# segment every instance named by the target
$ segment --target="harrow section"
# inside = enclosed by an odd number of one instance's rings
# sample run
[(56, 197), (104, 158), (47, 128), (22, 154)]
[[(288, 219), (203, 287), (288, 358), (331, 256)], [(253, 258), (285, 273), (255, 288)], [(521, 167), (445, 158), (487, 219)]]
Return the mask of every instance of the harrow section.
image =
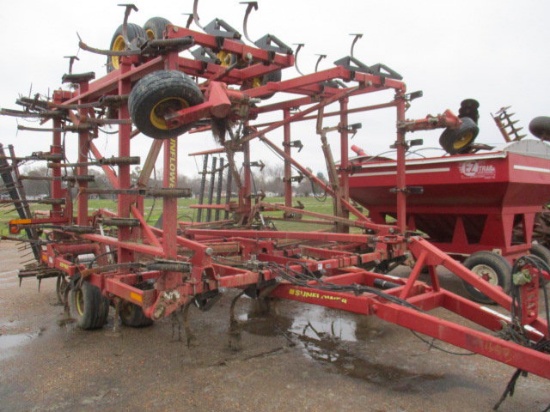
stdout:
[[(56, 90), (50, 100), (21, 98), (22, 111), (2, 110), (2, 114), (39, 118), (43, 123), (50, 122), (51, 151), (40, 155), (50, 168), (51, 208), (47, 216), (33, 217), (20, 193), (10, 199), (23, 211), (10, 224), (10, 238), (23, 231), (36, 252), (39, 270), (57, 275), (59, 293), (82, 329), (104, 327), (111, 304), (126, 326), (144, 326), (194, 304), (205, 310), (215, 303), (223, 288), (237, 288), (255, 299), (281, 298), (296, 300), (380, 318), (546, 378), (550, 378), (549, 330), (547, 323), (538, 316), (538, 281), (546, 268), (529, 258), (519, 258), (515, 272), (524, 274), (513, 298), (486, 282), (418, 236), (406, 231), (406, 199), (409, 192), (405, 177), (406, 132), (441, 127), (453, 131), (463, 122), (449, 111), (440, 116), (414, 120), (405, 119), (405, 110), (417, 94), (409, 94), (399, 74), (383, 64), (366, 65), (352, 55), (338, 60), (332, 68), (283, 80), (281, 72), (295, 64), (294, 52), (275, 36), (267, 35), (252, 44), (243, 42), (239, 33), (219, 18), (202, 29), (195, 4), (194, 15), (185, 28), (160, 18), (151, 19), (145, 29), (146, 36), (128, 22), (129, 7), (122, 28), (116, 32), (110, 50), (97, 50), (81, 41), (80, 48), (108, 55), (108, 73), (96, 80), (94, 73), (71, 73), (63, 75), (63, 82), (73, 86), (68, 90)], [(354, 167), (348, 160), (349, 136), (361, 126), (349, 124), (348, 114), (390, 108), (396, 112), (397, 184), (394, 190), (396, 205), (396, 224), (374, 223), (349, 200), (349, 177)], [(177, 222), (177, 201), (191, 192), (178, 184), (180, 134), (212, 130), (221, 148), (204, 154), (203, 188), (210, 177), (208, 200), (199, 199), (198, 209), (204, 216), (195, 223)], [(254, 138), (264, 143), (284, 160), (285, 204), (270, 204), (253, 194), (250, 143)], [(290, 124), (314, 119), (327, 166), (328, 182), (323, 181), (293, 158), (293, 151), (300, 148), (300, 141), (292, 140)], [(292, 194), (293, 170), (311, 181), (333, 199), (333, 214), (320, 214), (294, 205)], [(488, 309), (441, 288), (435, 269), (444, 266), (498, 304), (502, 312)], [(103, 125), (118, 125), (118, 155), (110, 158), (104, 157), (96, 143)], [(146, 223), (143, 203), (147, 196), (162, 200), (162, 224), (158, 228)], [(301, 223), (323, 224), (332, 230), (278, 231), (273, 222), (294, 220), (301, 215)], [(6, 186), (15, 175), (18, 182), (17, 160), (10, 147), (10, 155), (0, 153), (1, 176)], [(89, 196), (107, 193), (117, 197), (117, 211), (89, 210)], [(152, 138), (145, 162), (131, 155), (132, 137), (141, 132)], [(357, 97), (392, 90), (392, 100), (371, 106), (350, 107)], [(112, 188), (94, 189), (89, 166), (101, 166)], [(69, 164), (65, 155), (64, 135), (78, 142), (78, 162)], [(149, 183), (155, 161), (162, 158), (162, 188), (152, 188)], [(477, 325), (463, 326), (444, 319), (436, 307), (455, 313)], [(326, 133), (339, 134), (340, 162), (336, 167)], [(386, 273), (401, 263), (411, 266), (410, 276), (402, 279)], [(142, 164), (137, 183), (131, 184), (131, 165)], [(275, 144), (267, 135), (282, 129), (283, 145)], [(224, 153), (222, 164), (208, 163), (207, 155)], [(418, 280), (424, 267), (429, 271), (429, 282)], [(236, 155), (243, 156), (243, 172), (238, 171)], [(231, 187), (235, 187), (239, 199), (230, 202)], [(337, 118), (337, 125), (328, 128), (322, 123)], [(248, 38), (246, 22), (253, 7), (247, 7), (244, 37)], [(231, 180), (222, 196), (222, 180)], [(278, 218), (268, 220), (265, 213), (277, 213)], [(189, 29), (193, 20), (202, 31)]]

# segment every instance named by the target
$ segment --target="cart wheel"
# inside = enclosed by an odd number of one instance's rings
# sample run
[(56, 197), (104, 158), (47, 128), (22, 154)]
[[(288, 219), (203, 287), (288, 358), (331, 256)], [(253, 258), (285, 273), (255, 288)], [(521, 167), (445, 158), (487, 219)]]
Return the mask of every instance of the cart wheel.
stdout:
[(130, 302), (121, 302), (120, 314), (120, 318), (123, 324), (127, 326), (134, 327), (144, 327), (149, 326), (153, 324), (153, 320), (145, 316), (141, 307)]
[[(145, 31), (141, 26), (131, 23), (127, 23), (127, 29), (128, 41), (133, 44), (139, 47), (147, 40), (147, 35)], [(110, 49), (112, 51), (125, 51), (127, 48), (122, 31), (122, 25), (120, 25), (115, 32), (112, 38)], [(108, 73), (119, 68), (120, 66), (120, 56), (108, 56), (107, 63), (107, 71)]]
[[(539, 258), (550, 267), (550, 250), (544, 246), (540, 244), (536, 243), (533, 243), (531, 248), (530, 251), (531, 254)], [(539, 285), (541, 287), (547, 282), (541, 281), (540, 280)]]
[(533, 118), (529, 124), (529, 130), (533, 135), (542, 140), (550, 141), (550, 117), (544, 116)]
[(169, 113), (173, 113), (188, 107), (202, 103), (204, 99), (201, 91), (192, 79), (178, 71), (169, 71), (161, 70), (146, 75), (135, 85), (130, 94), (128, 104), (131, 117), (136, 127), (144, 134), (150, 137), (161, 139), (176, 137), (191, 129), (192, 124), (186, 124), (174, 127), (170, 127), (166, 122), (164, 116)]
[(67, 291), (69, 284), (64, 274), (60, 274), (57, 276), (56, 285), (56, 292), (59, 304), (65, 304), (67, 299)]
[(76, 320), (79, 327), (85, 330), (97, 329), (102, 327), (106, 323), (109, 310), (109, 300), (102, 295), (100, 289), (88, 282), (83, 282), (80, 288), (71, 290), (69, 298), (69, 302), (71, 314)]
[[(270, 82), (280, 82), (282, 78), (282, 70), (276, 70), (276, 71), (268, 73), (261, 77), (256, 77), (249, 80), (244, 83), (243, 84), (242, 90), (259, 87), (264, 85)], [(259, 97), (263, 100), (271, 98), (275, 93), (271, 93), (271, 94)]]
[(476, 137), (479, 131), (478, 127), (473, 120), (468, 117), (461, 117), (462, 125), (457, 129), (447, 128), (441, 135), (439, 141), (440, 144), (445, 151), (450, 154), (454, 154), (465, 153)]
[(164, 18), (160, 17), (154, 17), (147, 20), (143, 27), (145, 31), (148, 40), (161, 39), (163, 38), (165, 30), (167, 25), (173, 24), (168, 20)]
[(238, 59), (236, 55), (232, 53), (222, 50), (216, 54), (216, 57), (220, 60), (220, 64), (221, 66), (226, 68), (231, 66), (238, 62)]
[[(501, 256), (495, 253), (486, 251), (481, 251), (473, 254), (466, 259), (463, 264), (474, 273), (481, 277), (491, 284), (501, 286), (505, 293), (509, 293), (511, 285), (511, 265)], [(463, 282), (465, 288), (471, 299), (479, 303), (490, 304), (495, 303), (487, 297), (477, 289), (466, 282)]]

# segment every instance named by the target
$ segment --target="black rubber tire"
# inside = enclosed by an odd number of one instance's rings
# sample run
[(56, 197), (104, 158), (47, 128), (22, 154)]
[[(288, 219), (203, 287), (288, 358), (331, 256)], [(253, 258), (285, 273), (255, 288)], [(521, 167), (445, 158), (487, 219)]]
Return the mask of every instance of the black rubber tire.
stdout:
[(473, 120), (468, 117), (462, 117), (462, 125), (457, 129), (446, 128), (440, 136), (439, 143), (446, 152), (450, 154), (455, 154), (466, 153), (468, 150), (470, 145), (473, 143), (479, 132), (479, 128)]
[[(505, 293), (509, 293), (511, 286), (511, 266), (506, 259), (495, 253), (487, 251), (480, 251), (469, 256), (463, 263), (464, 266), (480, 276), (489, 276), (488, 282), (501, 286)], [(463, 282), (464, 288), (472, 300), (479, 303), (490, 304), (495, 303), (477, 289), (466, 282)]]
[[(147, 41), (147, 35), (145, 31), (141, 26), (128, 22), (127, 29), (128, 40), (133, 44), (139, 47)], [(125, 49), (125, 45), (122, 33), (122, 24), (116, 30), (113, 35), (109, 49), (112, 51), (121, 51)], [(119, 68), (120, 56), (108, 56), (107, 61), (107, 72), (109, 73)]]
[(177, 137), (192, 128), (194, 124), (185, 124), (174, 128), (170, 128), (164, 124), (163, 114), (167, 112), (173, 112), (202, 103), (204, 99), (202, 92), (193, 80), (181, 72), (161, 70), (146, 75), (135, 85), (130, 94), (128, 102), (129, 111), (133, 122), (140, 131), (147, 136), (158, 139), (163, 139)]
[(550, 141), (550, 117), (544, 116), (533, 118), (529, 124), (529, 131), (536, 137), (542, 140)]
[(144, 24), (143, 28), (146, 34), (148, 40), (161, 39), (163, 38), (165, 29), (167, 25), (173, 24), (167, 19), (162, 17), (152, 17)]
[(120, 318), (123, 325), (137, 328), (150, 326), (154, 323), (152, 319), (148, 318), (145, 316), (141, 307), (130, 302), (122, 302), (120, 310)]
[(71, 290), (69, 296), (69, 304), (72, 317), (76, 319), (77, 325), (84, 330), (89, 330), (101, 328), (106, 324), (109, 310), (109, 300), (101, 294), (100, 289), (88, 282), (83, 282), (80, 288)]
[[(546, 247), (542, 245), (537, 243), (533, 243), (530, 252), (533, 256), (535, 256), (539, 258), (550, 267), (550, 250)], [(539, 286), (541, 287), (549, 281), (541, 280), (539, 280)]]

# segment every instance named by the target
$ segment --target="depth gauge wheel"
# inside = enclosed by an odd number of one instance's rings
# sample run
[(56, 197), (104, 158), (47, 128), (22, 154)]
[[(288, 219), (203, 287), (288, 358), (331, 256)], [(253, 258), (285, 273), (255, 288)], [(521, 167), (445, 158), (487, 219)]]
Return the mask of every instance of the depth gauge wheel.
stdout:
[(204, 98), (200, 89), (193, 80), (181, 72), (161, 70), (145, 75), (134, 87), (129, 95), (128, 106), (132, 120), (136, 127), (144, 134), (153, 138), (163, 139), (177, 137), (190, 129), (193, 124), (188, 124), (172, 127), (167, 123), (164, 116), (195, 105), (202, 103)]
[(168, 20), (162, 17), (154, 17), (147, 20), (143, 27), (145, 31), (148, 40), (162, 39), (167, 25), (173, 24)]
[(76, 320), (79, 327), (85, 330), (97, 329), (103, 327), (107, 321), (109, 309), (109, 300), (102, 295), (99, 288), (87, 282), (83, 282), (80, 288), (70, 290), (69, 303), (71, 314)]
[(457, 129), (446, 128), (440, 136), (439, 142), (443, 149), (450, 154), (458, 154), (467, 152), (469, 147), (477, 136), (479, 129), (475, 122), (468, 117), (461, 117), (462, 125)]
[[(511, 265), (501, 256), (495, 253), (486, 251), (481, 251), (473, 254), (466, 259), (463, 264), (475, 274), (479, 276), (491, 284), (501, 286), (505, 293), (509, 293), (511, 285)], [(462, 282), (471, 299), (477, 302), (487, 304), (495, 303), (477, 289), (466, 282)]]
[[(141, 26), (131, 23), (127, 23), (127, 31), (128, 41), (138, 47), (142, 45), (147, 39), (147, 35), (145, 31)], [(120, 25), (116, 30), (112, 38), (110, 49), (112, 51), (123, 51), (127, 50), (127, 46), (123, 36), (122, 25)], [(107, 63), (107, 71), (108, 73), (119, 68), (120, 66), (120, 56), (108, 56)]]
[(145, 316), (141, 307), (130, 302), (121, 302), (120, 314), (120, 318), (123, 324), (127, 326), (134, 327), (144, 327), (149, 326), (153, 324), (153, 320)]
[[(243, 83), (242, 90), (245, 90), (262, 86), (270, 82), (280, 82), (282, 79), (282, 70), (277, 70), (266, 74), (261, 77), (256, 77), (246, 81)], [(264, 96), (260, 96), (261, 99), (264, 100), (271, 98), (275, 93), (272, 93)]]

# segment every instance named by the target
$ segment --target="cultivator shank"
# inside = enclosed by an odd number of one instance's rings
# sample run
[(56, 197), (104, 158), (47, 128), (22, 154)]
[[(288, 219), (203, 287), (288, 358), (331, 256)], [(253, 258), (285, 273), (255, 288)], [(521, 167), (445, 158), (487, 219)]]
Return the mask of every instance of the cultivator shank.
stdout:
[[(281, 81), (281, 70), (294, 66), (294, 52), (275, 36), (267, 35), (250, 45), (245, 43), (238, 32), (220, 19), (198, 31), (168, 23), (161, 28), (162, 38), (143, 38), (140, 46), (130, 37), (126, 15), (123, 33), (124, 49), (106, 51), (109, 58), (117, 57), (119, 65), (103, 77), (70, 73), (63, 79), (75, 86), (70, 90), (57, 90), (51, 100), (25, 99), (21, 113), (3, 110), (1, 114), (38, 117), (44, 122), (51, 121), (52, 149), (39, 157), (47, 161), (51, 198), (48, 216), (33, 216), (21, 192), (10, 197), (16, 206), (21, 205), (20, 217), (9, 222), (12, 236), (24, 230), (33, 244), (40, 269), (57, 275), (80, 326), (87, 329), (102, 327), (106, 316), (104, 299), (114, 304), (126, 325), (140, 326), (165, 317), (194, 302), (203, 309), (214, 303), (223, 288), (237, 288), (254, 298), (274, 297), (295, 300), (380, 318), (546, 378), (550, 378), (549, 332), (547, 323), (538, 317), (538, 269), (527, 261), (520, 269), (529, 273), (514, 299), (486, 282), (418, 236), (410, 235), (406, 229), (406, 198), (410, 191), (405, 178), (406, 132), (441, 127), (458, 128), (462, 121), (451, 113), (419, 120), (407, 120), (404, 113), (411, 99), (399, 74), (383, 64), (366, 65), (353, 56), (338, 60), (333, 67)], [(349, 176), (355, 171), (348, 158), (348, 139), (361, 125), (349, 125), (348, 114), (385, 108), (395, 109), (397, 162), (395, 195), (397, 220), (394, 225), (373, 223), (349, 198)], [(178, 222), (178, 199), (191, 194), (178, 183), (179, 134), (211, 130), (220, 144), (219, 151), (205, 152), (197, 222)], [(252, 187), (253, 166), (262, 166), (251, 157), (250, 141), (262, 141), (284, 161), (285, 204), (267, 203)], [(293, 153), (303, 147), (300, 141), (292, 140), (290, 124), (316, 119), (330, 179), (326, 183), (294, 159)], [(436, 274), (436, 266), (444, 266), (512, 314), (504, 316), (442, 289)], [(293, 169), (333, 199), (334, 214), (311, 212), (292, 203)], [(130, 150), (133, 136), (141, 132), (151, 137), (149, 151), (136, 183), (131, 182), (131, 166), (141, 162)], [(108, 159), (99, 150), (99, 126), (118, 124), (118, 154)], [(5, 185), (22, 183), (15, 155), (0, 155), (0, 167)], [(162, 221), (158, 227), (148, 224), (143, 207), (146, 197), (162, 200)], [(89, 212), (89, 197), (94, 194), (109, 194), (117, 198), (117, 209)], [(370, 106), (351, 107), (359, 96), (392, 90), (392, 101)], [(322, 224), (334, 230), (278, 230), (273, 226), (276, 221), (298, 221), (303, 224)], [(483, 327), (463, 326), (433, 314), (435, 308), (443, 308)], [(112, 188), (95, 188), (89, 166), (101, 167)], [(68, 162), (62, 137), (78, 140), (77, 162)], [(154, 163), (162, 157), (162, 188), (149, 186)], [(328, 132), (339, 136), (340, 164), (335, 165), (327, 138)], [(413, 270), (406, 279), (385, 274), (400, 264), (409, 264)], [(93, 298), (98, 316), (85, 312), (78, 303)], [(267, 135), (282, 129), (284, 144), (275, 144)], [(501, 335), (510, 327), (525, 340), (520, 342)], [(240, 173), (234, 156), (242, 153), (244, 169)], [(424, 267), (428, 268), (429, 282), (418, 280)], [(261, 120), (268, 114), (281, 115), (280, 120)], [(322, 125), (336, 116), (336, 127)], [(103, 52), (80, 42), (81, 49)], [(193, 19), (200, 28), (196, 2)], [(238, 199), (231, 201), (232, 187), (237, 191)], [(181, 52), (194, 47), (192, 55)], [(246, 18), (254, 6), (248, 5)], [(275, 93), (277, 100), (267, 101)]]

